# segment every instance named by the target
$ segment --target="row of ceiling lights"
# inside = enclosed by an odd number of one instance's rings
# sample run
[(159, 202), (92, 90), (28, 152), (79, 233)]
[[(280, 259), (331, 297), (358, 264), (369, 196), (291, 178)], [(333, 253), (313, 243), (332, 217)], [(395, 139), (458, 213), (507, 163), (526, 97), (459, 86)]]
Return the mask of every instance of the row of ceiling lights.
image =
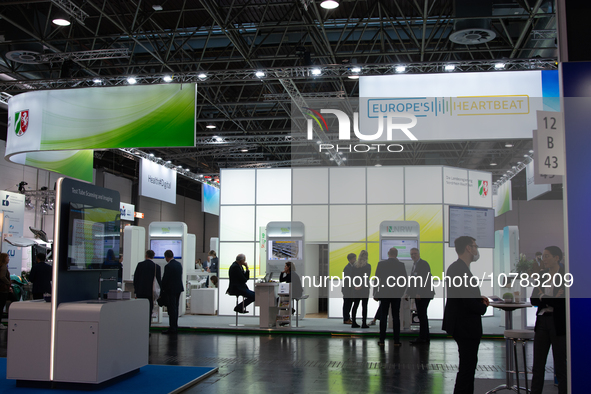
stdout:
[[(363, 68), (355, 66), (350, 69), (351, 73), (348, 77), (350, 79), (358, 79)], [(395, 73), (404, 73), (407, 69), (405, 65), (398, 65), (394, 67)], [(444, 66), (444, 71), (451, 72), (456, 69), (456, 65), (452, 64), (448, 64)], [(312, 68), (311, 71), (312, 76), (319, 76), (322, 74), (322, 70), (319, 68)], [(164, 82), (168, 83), (173, 81), (173, 76), (169, 75), (165, 75), (161, 78)], [(496, 70), (503, 70), (505, 67), (505, 63), (499, 62), (494, 65)], [(266, 73), (262, 71), (256, 71), (254, 75), (258, 78), (261, 79), (265, 77)], [(132, 76), (127, 78), (128, 84), (132, 85), (137, 83), (137, 79)], [(199, 79), (203, 80), (207, 79), (208, 75), (204, 73), (198, 75)], [(94, 83), (99, 84), (103, 82), (101, 78), (95, 78), (93, 81)]]

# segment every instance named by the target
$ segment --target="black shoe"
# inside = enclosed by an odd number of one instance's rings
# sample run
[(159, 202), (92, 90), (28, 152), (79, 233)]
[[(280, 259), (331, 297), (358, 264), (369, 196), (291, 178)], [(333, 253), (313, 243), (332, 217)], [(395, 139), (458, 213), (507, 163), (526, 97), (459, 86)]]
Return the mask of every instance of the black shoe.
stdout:
[(401, 343), (399, 342), (394, 342), (393, 346), (398, 347), (402, 346), (401, 345)]
[(386, 346), (385, 345), (385, 342), (383, 341), (378, 341), (378, 345), (382, 347)]
[(360, 326), (355, 322), (353, 322), (351, 326), (353, 328), (360, 328)]
[(368, 325), (364, 323), (361, 327), (361, 328), (366, 329), (370, 327)]
[(349, 319), (345, 320), (344, 320), (343, 324), (352, 324), (352, 321)]
[(177, 334), (177, 330), (173, 330), (169, 329), (170, 330), (165, 330), (161, 332), (162, 334), (169, 335), (173, 335)]
[(245, 310), (240, 306), (234, 308), (234, 312), (235, 312), (243, 314), (250, 313), (246, 310)]

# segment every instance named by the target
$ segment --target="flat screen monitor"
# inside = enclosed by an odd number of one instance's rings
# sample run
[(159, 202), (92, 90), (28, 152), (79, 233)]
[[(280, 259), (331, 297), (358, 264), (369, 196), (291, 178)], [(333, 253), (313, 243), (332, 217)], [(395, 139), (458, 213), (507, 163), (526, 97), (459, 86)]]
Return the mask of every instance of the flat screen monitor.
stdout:
[(476, 239), (478, 246), (482, 248), (495, 248), (494, 226), (495, 214), (494, 209), (486, 208), (469, 207), (461, 206), (449, 206), (449, 241), (450, 247), (454, 247), (454, 240), (461, 236), (470, 236)]
[(267, 245), (268, 253), (268, 260), (281, 260), (285, 261), (292, 260), (303, 260), (303, 240), (269, 240)]
[(182, 259), (182, 240), (178, 239), (150, 239), (150, 249), (155, 252), (155, 258), (160, 259), (164, 259), (164, 252), (167, 250), (172, 250), (175, 259)]
[(80, 203), (71, 202), (69, 207), (68, 250), (67, 269), (71, 271), (102, 269), (119, 269), (120, 234), (120, 209), (113, 210)]
[(413, 248), (418, 248), (418, 241), (415, 239), (407, 240), (409, 239), (381, 239), (381, 260), (385, 260), (388, 259), (388, 252), (391, 248), (395, 247), (398, 251), (398, 260), (411, 260), (410, 251)]

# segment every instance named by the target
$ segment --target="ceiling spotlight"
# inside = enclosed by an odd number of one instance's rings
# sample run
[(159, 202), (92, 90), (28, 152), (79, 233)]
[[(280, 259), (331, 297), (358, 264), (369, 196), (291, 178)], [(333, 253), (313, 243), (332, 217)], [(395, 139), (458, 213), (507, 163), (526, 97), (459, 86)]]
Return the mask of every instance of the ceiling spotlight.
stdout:
[(210, 124), (209, 122), (206, 126), (207, 129), (214, 129), (216, 128), (215, 124), (214, 124), (210, 122)]
[(400, 65), (395, 67), (395, 71), (398, 73), (404, 73), (406, 70), (406, 66)]
[(222, 138), (218, 136), (214, 136), (215, 141), (220, 142), (224, 141), (223, 140)]
[(490, 166), (497, 166), (497, 164), (494, 160), (490, 162)]
[(325, 9), (331, 10), (336, 8), (339, 7), (339, 2), (336, 0), (325, 0), (321, 2), (320, 6)]
[(257, 71), (255, 74), (256, 77), (261, 78), (265, 77), (265, 73), (261, 71)]
[(154, 157), (154, 154), (152, 153), (149, 154), (150, 157)]
[(361, 72), (361, 68), (359, 67), (353, 67), (351, 70), (352, 72), (357, 73)]
[(505, 63), (499, 62), (497, 63), (495, 63), (494, 68), (497, 70), (501, 70), (505, 68)]
[(532, 154), (534, 153), (534, 150), (529, 150), (529, 153)]
[(445, 65), (444, 70), (449, 72), (450, 71), (454, 71), (456, 66), (452, 64), (447, 64), (449, 65)]
[(166, 164), (171, 164), (171, 162), (169, 159), (167, 162), (166, 160)]
[(59, 18), (59, 17), (52, 20), (53, 24), (57, 25), (58, 26), (68, 26), (71, 24), (69, 20), (63, 18)]
[(315, 68), (311, 70), (312, 75), (317, 76), (321, 74), (321, 70), (319, 68)]
[(527, 154), (522, 155), (526, 158), (527, 158), (530, 156)]
[(376, 167), (380, 167), (383, 166), (379, 163), (375, 164)]
[(329, 160), (331, 161), (334, 161), (334, 158), (332, 157), (331, 156)]
[(136, 78), (132, 77), (128, 77), (127, 80), (128, 83), (132, 85), (137, 83), (137, 82)]
[(514, 146), (512, 143), (505, 143), (505, 147), (508, 148), (510, 148)]
[(152, 7), (154, 11), (162, 11), (163, 9), (164, 8), (160, 5), (153, 5)]
[(248, 149), (241, 149), (241, 152), (248, 152)]
[(102, 79), (98, 78), (94, 78), (93, 81), (93, 83), (98, 84), (102, 83)]
[(198, 78), (202, 80), (207, 78), (207, 75), (204, 73), (202, 73), (198, 75)]
[(345, 161), (348, 159), (346, 157), (342, 157), (342, 160)]
[(165, 75), (163, 78), (164, 81), (167, 82), (172, 82), (173, 79), (172, 76), (168, 75)]
[(359, 75), (349, 75), (348, 78), (351, 79), (359, 79)]

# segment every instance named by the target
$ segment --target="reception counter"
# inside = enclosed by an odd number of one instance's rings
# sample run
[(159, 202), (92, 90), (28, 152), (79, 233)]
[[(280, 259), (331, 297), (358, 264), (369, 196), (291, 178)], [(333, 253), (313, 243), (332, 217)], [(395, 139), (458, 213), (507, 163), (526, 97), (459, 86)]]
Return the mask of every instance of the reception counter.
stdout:
[(53, 380), (50, 376), (50, 367), (51, 359), (50, 350), (51, 336), (50, 332), (51, 304), (43, 301), (31, 301), (14, 303), (11, 307), (9, 323), (7, 369), (7, 378), (28, 381), (49, 381), (75, 383), (98, 384), (135, 370), (148, 364), (149, 329), (146, 317), (149, 302), (144, 299), (127, 300), (83, 301), (59, 304), (56, 314), (55, 353), (53, 360)]

